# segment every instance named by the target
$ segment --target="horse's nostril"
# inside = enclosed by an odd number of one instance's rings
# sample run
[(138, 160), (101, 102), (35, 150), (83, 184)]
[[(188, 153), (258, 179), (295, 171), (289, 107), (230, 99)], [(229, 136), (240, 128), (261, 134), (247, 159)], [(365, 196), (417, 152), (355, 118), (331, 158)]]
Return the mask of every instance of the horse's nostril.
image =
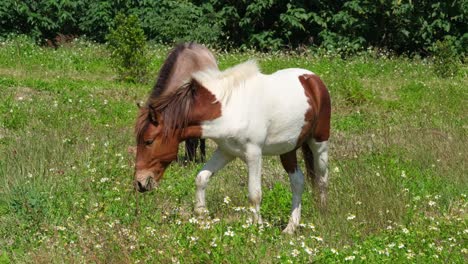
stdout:
[(146, 190), (145, 186), (142, 185), (141, 182), (137, 181), (137, 190), (141, 192), (145, 192)]

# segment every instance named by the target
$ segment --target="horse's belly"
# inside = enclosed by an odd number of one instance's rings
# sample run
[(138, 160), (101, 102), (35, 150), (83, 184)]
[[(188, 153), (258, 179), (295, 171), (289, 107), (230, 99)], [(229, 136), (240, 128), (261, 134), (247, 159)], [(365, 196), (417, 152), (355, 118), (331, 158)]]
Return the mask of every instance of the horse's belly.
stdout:
[(283, 143), (278, 143), (274, 144), (264, 145), (262, 151), (264, 155), (278, 155), (286, 153), (295, 149), (296, 147), (296, 142), (281, 142)]
[(295, 124), (288, 127), (288, 129), (277, 130), (273, 132), (270, 130), (267, 136), (263, 146), (263, 153), (266, 155), (276, 155), (285, 153), (290, 151), (296, 148), (297, 144), (297, 140), (300, 133), (301, 132), (302, 122), (298, 123), (300, 124)]

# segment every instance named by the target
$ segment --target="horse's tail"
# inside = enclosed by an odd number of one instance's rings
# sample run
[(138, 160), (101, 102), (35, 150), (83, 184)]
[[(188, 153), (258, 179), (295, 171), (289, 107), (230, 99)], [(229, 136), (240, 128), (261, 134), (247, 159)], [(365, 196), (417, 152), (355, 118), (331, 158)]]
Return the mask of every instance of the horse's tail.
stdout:
[(315, 185), (315, 180), (314, 161), (314, 156), (312, 151), (306, 141), (302, 145), (302, 150), (304, 158), (304, 160), (306, 168), (306, 173), (307, 177), (312, 184), (313, 185)]

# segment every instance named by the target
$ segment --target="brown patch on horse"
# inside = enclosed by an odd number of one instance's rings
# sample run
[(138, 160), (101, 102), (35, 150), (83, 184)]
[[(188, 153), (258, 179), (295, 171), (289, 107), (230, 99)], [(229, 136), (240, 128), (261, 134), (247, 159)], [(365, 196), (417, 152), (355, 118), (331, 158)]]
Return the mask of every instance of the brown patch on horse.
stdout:
[(221, 104), (211, 92), (207, 89), (195, 82), (194, 83), (195, 86), (198, 86), (197, 92), (195, 94), (195, 103), (193, 107), (193, 111), (191, 115), (192, 122), (199, 124), (203, 121), (213, 120), (221, 116)]
[(280, 159), (284, 169), (290, 174), (295, 172), (297, 169), (297, 161), (296, 150), (294, 150), (280, 155)]
[(163, 140), (176, 135), (183, 139), (200, 137), (202, 133), (200, 126), (201, 122), (215, 119), (221, 116), (221, 104), (217, 101), (215, 96), (208, 90), (194, 81), (171, 93), (150, 100), (147, 107), (141, 107), (135, 128), (135, 132), (138, 138), (137, 142), (142, 142), (142, 135), (151, 122), (155, 122), (155, 116), (159, 114), (164, 123), (162, 134)]
[(308, 99), (307, 101), (310, 107), (305, 114), (305, 123), (298, 139), (297, 145), (300, 146), (305, 140), (311, 136), (318, 142), (320, 142), (328, 140), (330, 131), (331, 104), (329, 92), (321, 79), (317, 76), (313, 74), (305, 74), (298, 77), (304, 89), (305, 94)]

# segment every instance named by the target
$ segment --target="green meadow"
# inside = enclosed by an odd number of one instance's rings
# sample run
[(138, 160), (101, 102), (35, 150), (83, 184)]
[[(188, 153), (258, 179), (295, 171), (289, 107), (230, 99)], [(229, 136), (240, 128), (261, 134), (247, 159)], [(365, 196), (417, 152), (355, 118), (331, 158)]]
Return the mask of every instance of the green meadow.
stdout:
[[(103, 45), (78, 40), (56, 49), (37, 46), (23, 37), (0, 42), (0, 263), (466, 263), (468, 259), (468, 218), (467, 209), (468, 181), (467, 164), (468, 142), (467, 131), (468, 67), (460, 62), (458, 74), (449, 78), (437, 77), (432, 59), (411, 59), (371, 50), (345, 59), (330, 54), (309, 52), (299, 54), (214, 51), (222, 70), (251, 58), (256, 58), (264, 73), (270, 73), (282, 68), (299, 67), (308, 69), (320, 75), (329, 88), (332, 99), (332, 128), (329, 165), (330, 177), (328, 210), (319, 212), (312, 187), (308, 186), (303, 196), (301, 228), (294, 236), (280, 233), (287, 224), (291, 203), (289, 180), (277, 157), (265, 157), (263, 164), (263, 192), (262, 213), (265, 223), (261, 226), (251, 224), (247, 191), (247, 174), (245, 165), (237, 159), (212, 178), (207, 190), (208, 217), (200, 220), (194, 216), (195, 177), (202, 164), (171, 164), (157, 190), (142, 194), (136, 193), (132, 186), (134, 157), (127, 150), (136, 144), (133, 130), (137, 112), (136, 102), (145, 100), (154, 83), (131, 84), (118, 81), (107, 51)], [(170, 47), (151, 45), (151, 80), (155, 79)], [(212, 152), (215, 144), (208, 141), (208, 157)]]

